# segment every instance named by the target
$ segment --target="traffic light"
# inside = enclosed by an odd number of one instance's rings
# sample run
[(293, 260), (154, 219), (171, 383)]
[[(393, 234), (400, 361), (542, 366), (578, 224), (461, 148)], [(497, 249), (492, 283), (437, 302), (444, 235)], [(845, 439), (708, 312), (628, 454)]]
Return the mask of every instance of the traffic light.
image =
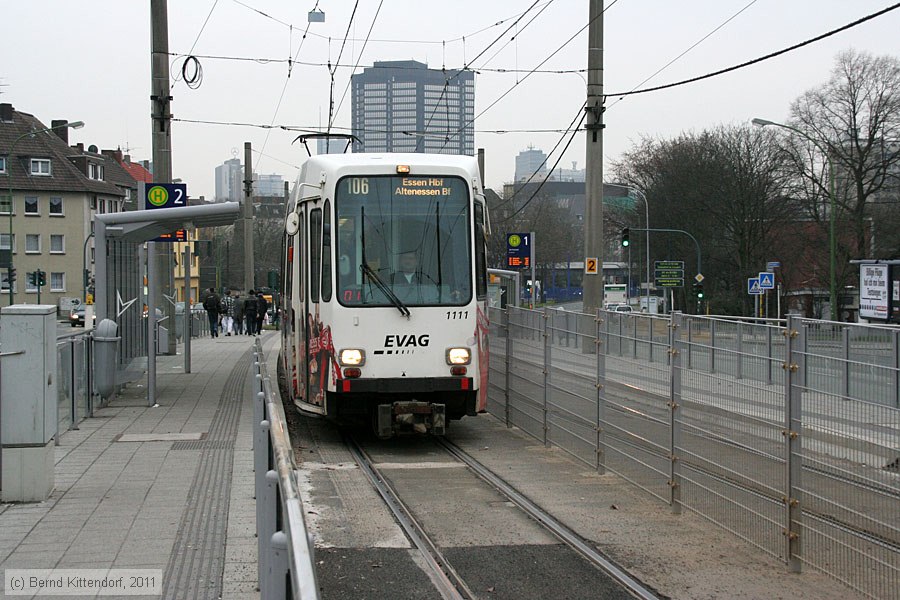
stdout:
[(38, 270), (37, 273), (38, 281), (37, 283), (39, 287), (45, 286), (46, 284), (46, 272), (42, 271), (43, 270)]
[(629, 236), (630, 232), (630, 228), (624, 228), (622, 231), (621, 246), (625, 247), (629, 246), (630, 242)]
[(8, 266), (8, 283), (11, 287), (16, 280), (17, 276), (16, 268), (14, 266), (10, 266), (9, 268)]
[(693, 285), (696, 296), (698, 300), (702, 300), (704, 296), (703, 286), (703, 282), (698, 282)]
[(36, 287), (38, 278), (37, 277), (37, 272), (29, 272), (27, 273), (28, 279), (28, 285), (32, 287)]

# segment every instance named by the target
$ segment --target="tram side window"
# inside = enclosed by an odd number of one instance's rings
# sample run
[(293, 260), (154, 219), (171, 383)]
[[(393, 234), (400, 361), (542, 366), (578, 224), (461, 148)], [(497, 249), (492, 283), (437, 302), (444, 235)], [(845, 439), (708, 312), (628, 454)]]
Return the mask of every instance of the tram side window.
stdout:
[(331, 238), (331, 229), (330, 202), (326, 200), (324, 208), (323, 223), (322, 264), (322, 284), (321, 295), (324, 302), (330, 301), (332, 296), (332, 261)]
[(310, 302), (315, 303), (319, 302), (320, 296), (321, 251), (322, 247), (322, 209), (315, 209), (310, 212), (309, 227), (310, 271)]
[(476, 290), (476, 298), (480, 300), (486, 298), (487, 292), (487, 286), (486, 275), (487, 271), (486, 262), (485, 239), (485, 220), (484, 205), (479, 202), (475, 202), (475, 268)]

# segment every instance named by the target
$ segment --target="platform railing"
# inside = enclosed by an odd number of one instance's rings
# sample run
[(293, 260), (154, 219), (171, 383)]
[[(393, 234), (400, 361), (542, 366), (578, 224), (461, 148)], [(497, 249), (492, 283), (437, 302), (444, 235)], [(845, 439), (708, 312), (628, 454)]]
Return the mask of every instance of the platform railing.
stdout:
[(288, 598), (311, 600), (320, 598), (314, 563), (314, 545), (306, 526), (296, 473), (297, 469), (288, 432), (286, 419), (276, 385), (272, 384), (267, 371), (265, 359), (259, 338), (255, 348), (254, 419), (254, 463), (257, 518), (259, 585), (262, 600)]

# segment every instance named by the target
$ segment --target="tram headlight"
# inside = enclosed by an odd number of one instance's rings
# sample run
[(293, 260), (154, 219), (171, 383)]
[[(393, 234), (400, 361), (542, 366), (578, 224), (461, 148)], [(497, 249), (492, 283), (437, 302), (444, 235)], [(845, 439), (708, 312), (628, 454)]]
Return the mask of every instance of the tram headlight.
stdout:
[(342, 349), (339, 355), (339, 359), (342, 366), (362, 366), (365, 362), (365, 352), (361, 349), (354, 349)]
[(450, 365), (464, 365), (470, 363), (471, 358), (469, 349), (464, 347), (460, 347), (456, 348), (448, 348), (446, 352), (446, 362)]

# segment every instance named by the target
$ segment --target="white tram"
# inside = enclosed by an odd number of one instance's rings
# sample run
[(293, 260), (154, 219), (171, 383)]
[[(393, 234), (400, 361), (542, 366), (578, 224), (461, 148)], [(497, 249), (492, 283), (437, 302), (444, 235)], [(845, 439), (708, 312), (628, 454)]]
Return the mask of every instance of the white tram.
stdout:
[(286, 212), (281, 306), (283, 318), (281, 363), (288, 392), (296, 406), (302, 411), (342, 420), (370, 419), (381, 438), (406, 431), (442, 435), (448, 421), (486, 410), (488, 357), (487, 284), (485, 242), (490, 227), (476, 159), (463, 156), (416, 154), (336, 154), (310, 157), (302, 167)]

